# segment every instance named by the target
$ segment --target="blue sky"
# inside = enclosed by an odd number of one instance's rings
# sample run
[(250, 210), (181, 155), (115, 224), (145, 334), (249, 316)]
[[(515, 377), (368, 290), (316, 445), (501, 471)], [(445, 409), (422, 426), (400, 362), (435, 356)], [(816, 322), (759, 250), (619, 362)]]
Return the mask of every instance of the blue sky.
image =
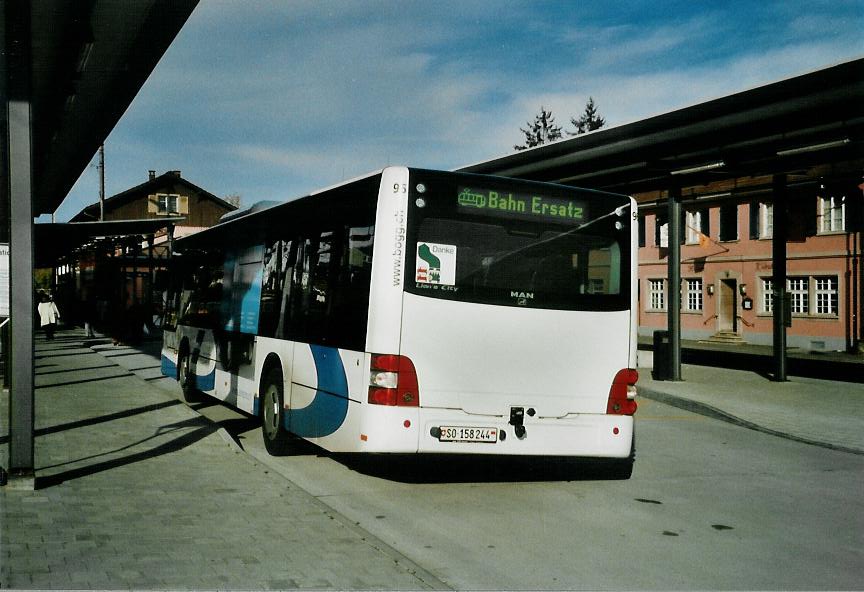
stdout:
[[(864, 56), (864, 0), (714, 1), (658, 1), (356, 0), (202, 0), (106, 142), (106, 195), (113, 195), (147, 180), (147, 171), (181, 170), (184, 178), (219, 196), (240, 194), (244, 206), (263, 199), (284, 200), (392, 164), (449, 169), (507, 154), (525, 138), (519, 131), (544, 105), (566, 129), (591, 95), (611, 127)], [(98, 171), (93, 160), (56, 213), (56, 221), (64, 221), (98, 198)]]

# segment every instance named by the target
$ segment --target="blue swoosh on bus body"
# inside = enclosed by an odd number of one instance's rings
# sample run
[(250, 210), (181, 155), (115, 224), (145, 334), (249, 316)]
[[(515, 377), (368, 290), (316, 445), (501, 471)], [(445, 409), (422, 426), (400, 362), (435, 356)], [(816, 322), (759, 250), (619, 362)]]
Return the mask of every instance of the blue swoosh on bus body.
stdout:
[(312, 402), (304, 408), (286, 410), (285, 427), (297, 436), (310, 438), (327, 436), (335, 432), (342, 424), (347, 416), (348, 406), (348, 385), (344, 367), (337, 349), (315, 345), (310, 345), (316, 369), (318, 386)]
[[(215, 387), (215, 380), (216, 368), (214, 367), (209, 374), (202, 376), (193, 373), (193, 377), (196, 389), (204, 391), (212, 391)], [(178, 373), (176, 363), (163, 354), (161, 357), (161, 371), (163, 375), (177, 379)]]
[(165, 355), (163, 353), (161, 356), (161, 372), (164, 376), (169, 377), (176, 379), (177, 377), (177, 364)]

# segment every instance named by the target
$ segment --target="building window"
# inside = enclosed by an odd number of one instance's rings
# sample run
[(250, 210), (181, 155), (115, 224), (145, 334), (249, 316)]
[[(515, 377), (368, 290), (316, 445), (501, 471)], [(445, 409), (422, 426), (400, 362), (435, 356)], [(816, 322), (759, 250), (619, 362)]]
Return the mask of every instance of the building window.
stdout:
[(685, 310), (690, 311), (703, 311), (702, 278), (696, 278), (694, 279), (687, 279), (685, 284), (686, 286)]
[(709, 212), (703, 212), (698, 211), (694, 212), (687, 212), (685, 224), (686, 226), (686, 241), (688, 245), (695, 245), (699, 243), (699, 236), (702, 230), (702, 216), (707, 216)]
[(719, 241), (734, 241), (739, 239), (738, 230), (738, 208), (737, 204), (728, 204), (720, 206), (720, 218)]
[(836, 276), (822, 276), (820, 277), (815, 277), (815, 302), (816, 314), (823, 315), (838, 315), (838, 281)]
[(790, 295), (791, 301), (791, 312), (794, 314), (809, 314), (809, 292), (808, 287), (809, 281), (809, 277), (791, 277), (787, 279), (787, 289)]
[(649, 287), (649, 302), (650, 310), (665, 310), (665, 279), (648, 279)]
[(158, 213), (163, 214), (177, 213), (179, 210), (178, 204), (179, 200), (179, 195), (175, 194), (157, 194), (157, 201)]
[(763, 202), (759, 204), (759, 238), (764, 239), (772, 238), (773, 234), (773, 204), (769, 203)]
[(831, 196), (829, 197), (819, 197), (818, 211), (819, 217), (819, 233), (842, 232), (845, 228), (845, 196)]
[[(834, 316), (839, 315), (839, 285), (837, 276), (802, 276), (787, 278), (787, 290), (792, 314), (801, 315), (808, 315), (812, 309), (813, 315)], [(761, 278), (761, 288), (760, 313), (773, 313), (773, 278)], [(813, 298), (811, 303), (811, 293)]]
[(160, 215), (164, 215), (189, 214), (189, 196), (185, 195), (161, 193), (157, 193), (148, 195), (148, 213)]
[(668, 248), (668, 223), (664, 216), (659, 213), (655, 215), (655, 247)]
[(761, 304), (760, 311), (766, 313), (773, 313), (773, 301), (774, 297), (773, 288), (773, 278), (762, 278), (761, 283)]

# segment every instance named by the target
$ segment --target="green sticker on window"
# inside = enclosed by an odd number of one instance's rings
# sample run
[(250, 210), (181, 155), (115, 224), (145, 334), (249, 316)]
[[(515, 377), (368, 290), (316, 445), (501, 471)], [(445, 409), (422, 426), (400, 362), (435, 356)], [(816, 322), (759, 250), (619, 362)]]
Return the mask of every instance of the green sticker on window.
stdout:
[(417, 283), (444, 285), (455, 286), (456, 268), (456, 255), (457, 247), (454, 245), (420, 242), (417, 246), (415, 273), (415, 279)]

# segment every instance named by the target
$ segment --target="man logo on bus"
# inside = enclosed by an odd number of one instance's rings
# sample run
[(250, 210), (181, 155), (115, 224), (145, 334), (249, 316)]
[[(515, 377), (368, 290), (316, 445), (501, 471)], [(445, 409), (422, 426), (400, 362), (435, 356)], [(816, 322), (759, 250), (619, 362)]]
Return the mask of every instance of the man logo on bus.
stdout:
[(416, 281), (427, 283), (440, 283), (441, 262), (439, 258), (431, 252), (430, 246), (422, 242), (418, 247), (418, 256), (423, 263), (418, 262), (417, 271), (417, 277)]

